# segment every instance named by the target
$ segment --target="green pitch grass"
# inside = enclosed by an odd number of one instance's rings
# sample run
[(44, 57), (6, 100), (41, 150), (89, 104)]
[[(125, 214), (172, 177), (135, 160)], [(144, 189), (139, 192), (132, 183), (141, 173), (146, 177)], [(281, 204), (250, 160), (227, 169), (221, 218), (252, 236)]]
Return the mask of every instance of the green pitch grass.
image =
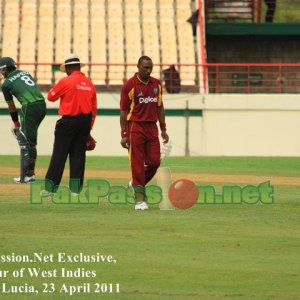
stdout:
[[(157, 205), (152, 205), (149, 211), (135, 212), (132, 205), (113, 205), (104, 200), (99, 205), (60, 205), (46, 202), (41, 205), (31, 205), (29, 199), (29, 189), (27, 185), (15, 185), (11, 183), (12, 176), (9, 172), (0, 174), (0, 299), (120, 299), (124, 300), (163, 299), (181, 300), (192, 299), (235, 299), (239, 300), (292, 299), (299, 299), (300, 231), (300, 186), (292, 182), (300, 176), (300, 158), (177, 158), (170, 157), (163, 163), (170, 168), (172, 173), (202, 174), (227, 174), (240, 176), (244, 175), (274, 177), (291, 179), (290, 184), (285, 182), (274, 185), (274, 204), (197, 205), (187, 210), (160, 211)], [(88, 157), (86, 169), (114, 171), (127, 171), (129, 166), (126, 158)], [(81, 262), (58, 262), (57, 253), (93, 255), (99, 253), (104, 256), (112, 255), (114, 262), (85, 263)], [(32, 285), (39, 291), (38, 295), (28, 293), (10, 294), (1, 293), (4, 282), (6, 286), (26, 284)], [(49, 262), (7, 262), (7, 257), (14, 254), (31, 256), (35, 253), (42, 254)], [(70, 297), (62, 287), (85, 285), (90, 284), (91, 293), (79, 293)], [(0, 156), (0, 168), (18, 168), (19, 158), (11, 156)], [(80, 277), (61, 278), (62, 268), (80, 272)], [(32, 277), (28, 273), (28, 268), (36, 268), (45, 271), (44, 276)], [(39, 157), (37, 166), (40, 170), (48, 166), (49, 157)], [(24, 277), (16, 278), (12, 274), (25, 267)], [(107, 284), (107, 293), (103, 292), (105, 285), (95, 294), (96, 289), (103, 283)], [(207, 182), (218, 188), (224, 184), (219, 182)], [(115, 180), (123, 183), (128, 182), (128, 177)], [(96, 277), (86, 277), (88, 271)], [(4, 276), (5, 269), (9, 273)], [(114, 293), (109, 293), (110, 287)]]

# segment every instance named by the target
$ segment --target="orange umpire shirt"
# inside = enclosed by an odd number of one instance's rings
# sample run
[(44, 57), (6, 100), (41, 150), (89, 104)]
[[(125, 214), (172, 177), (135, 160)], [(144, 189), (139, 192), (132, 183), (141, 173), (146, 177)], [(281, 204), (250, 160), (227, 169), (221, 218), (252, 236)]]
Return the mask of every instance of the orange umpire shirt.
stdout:
[(93, 117), (92, 126), (96, 117), (97, 109), (97, 101), (96, 90), (92, 82), (82, 72), (78, 71), (73, 71), (70, 75), (59, 80), (59, 81), (48, 93), (47, 97), (49, 101), (54, 102), (60, 98), (59, 114), (63, 116), (66, 115), (70, 116), (74, 116), (82, 114), (87, 114), (92, 113)]
[(138, 78), (136, 73), (135, 75), (127, 81), (124, 85), (122, 89), (120, 103), (120, 109), (124, 111), (128, 111), (127, 117), (127, 121), (142, 122), (157, 122), (158, 118), (157, 113), (157, 107), (163, 106), (162, 97), (162, 87), (158, 79), (151, 77), (150, 76), (148, 84), (143, 84)]

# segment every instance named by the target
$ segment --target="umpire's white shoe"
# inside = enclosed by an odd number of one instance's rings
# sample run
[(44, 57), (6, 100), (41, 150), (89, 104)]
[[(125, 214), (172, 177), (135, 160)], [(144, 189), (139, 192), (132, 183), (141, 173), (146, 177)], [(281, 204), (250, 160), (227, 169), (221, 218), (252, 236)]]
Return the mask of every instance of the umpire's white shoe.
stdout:
[(146, 202), (144, 201), (140, 202), (137, 202), (135, 205), (135, 210), (145, 210), (149, 209), (149, 208)]
[(34, 182), (35, 180), (35, 176), (33, 175), (31, 176), (25, 176), (24, 181), (22, 182), (21, 181), (20, 177), (14, 178), (14, 182), (19, 183), (24, 183)]

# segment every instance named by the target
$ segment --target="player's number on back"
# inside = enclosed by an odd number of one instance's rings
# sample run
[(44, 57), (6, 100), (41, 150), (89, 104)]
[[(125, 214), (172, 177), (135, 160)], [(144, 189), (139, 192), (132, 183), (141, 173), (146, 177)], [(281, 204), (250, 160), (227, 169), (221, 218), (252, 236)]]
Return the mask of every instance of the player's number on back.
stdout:
[(26, 85), (33, 86), (35, 85), (35, 82), (28, 76), (25, 75), (20, 78), (20, 79), (24, 81)]

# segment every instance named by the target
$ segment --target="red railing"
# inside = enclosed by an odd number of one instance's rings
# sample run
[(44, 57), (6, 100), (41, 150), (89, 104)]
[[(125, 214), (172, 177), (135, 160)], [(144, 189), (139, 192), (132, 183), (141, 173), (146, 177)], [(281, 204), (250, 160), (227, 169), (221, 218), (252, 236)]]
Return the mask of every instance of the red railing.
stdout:
[[(240, 93), (244, 94), (257, 93), (300, 93), (300, 64), (287, 63), (283, 64), (243, 63), (209, 63), (205, 64), (174, 64), (171, 69), (170, 66), (165, 64), (154, 64), (153, 72), (157, 74), (163, 85), (166, 93)], [(100, 91), (119, 91), (122, 83), (136, 72), (132, 68), (137, 64), (121, 64), (89, 63), (82, 71), (91, 78)], [(56, 72), (56, 64), (48, 63), (20, 63), (19, 66), (23, 69), (34, 70), (30, 72), (36, 79), (39, 85), (43, 89), (47, 89), (57, 81), (61, 77), (65, 75), (60, 72)], [(114, 66), (113, 81), (111, 81), (109, 77), (110, 66)], [(38, 66), (43, 66), (45, 73), (41, 71), (37, 72)], [(129, 66), (133, 71), (127, 73)], [(120, 78), (117, 83), (115, 78)], [(98, 71), (95, 67), (99, 67)]]
[(300, 64), (261, 64), (263, 63), (251, 64), (217, 63), (219, 64), (207, 64), (206, 68), (208, 73), (209, 89), (210, 93), (300, 93)]

